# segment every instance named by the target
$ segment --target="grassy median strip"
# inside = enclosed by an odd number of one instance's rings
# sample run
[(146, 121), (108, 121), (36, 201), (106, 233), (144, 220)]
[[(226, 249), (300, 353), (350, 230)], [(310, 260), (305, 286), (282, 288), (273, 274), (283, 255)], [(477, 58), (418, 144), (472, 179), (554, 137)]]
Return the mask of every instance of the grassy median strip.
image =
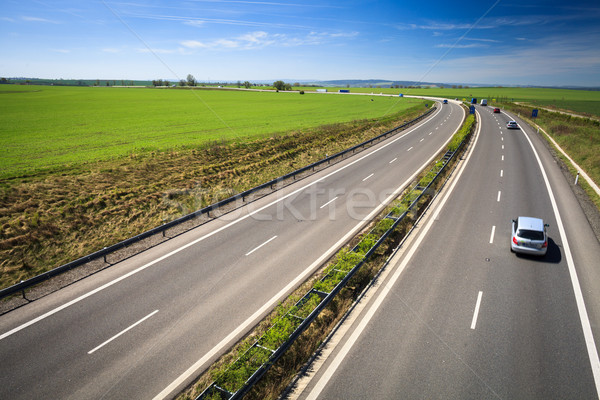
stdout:
[[(204, 398), (209, 399), (229, 398), (227, 393), (234, 393), (240, 390), (255, 372), (269, 362), (269, 357), (285, 343), (307, 317), (317, 309), (324, 297), (335, 290), (348, 276), (351, 271), (356, 272), (345, 286), (275, 364), (268, 371), (264, 378), (250, 390), (246, 397), (253, 399), (269, 399), (276, 398), (348, 309), (356, 297), (382, 267), (386, 258), (404, 237), (442, 182), (442, 178), (432, 184), (434, 189), (424, 192), (445, 165), (448, 172), (450, 167), (444, 159), (433, 163), (403, 195), (389, 206), (370, 226), (366, 231), (351, 241), (349, 245), (341, 250), (325, 268), (296, 291), (267, 318), (245, 339), (214, 365), (191, 388), (181, 395), (180, 399), (193, 399), (210, 387)], [(469, 115), (449, 145), (448, 150), (453, 153), (467, 136), (472, 132), (475, 120), (473, 115)], [(387, 233), (389, 240), (381, 241)], [(396, 229), (390, 230), (397, 220)], [(381, 242), (380, 246), (374, 249), (377, 242)]]

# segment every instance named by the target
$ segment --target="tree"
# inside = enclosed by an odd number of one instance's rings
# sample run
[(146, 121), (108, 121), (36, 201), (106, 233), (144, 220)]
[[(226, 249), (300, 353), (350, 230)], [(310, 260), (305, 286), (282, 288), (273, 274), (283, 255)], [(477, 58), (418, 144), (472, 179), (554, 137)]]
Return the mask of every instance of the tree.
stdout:
[(273, 83), (273, 87), (277, 90), (285, 90), (285, 83), (283, 81), (279, 80)]
[(187, 85), (190, 86), (196, 86), (196, 81), (193, 75), (189, 74), (187, 76)]

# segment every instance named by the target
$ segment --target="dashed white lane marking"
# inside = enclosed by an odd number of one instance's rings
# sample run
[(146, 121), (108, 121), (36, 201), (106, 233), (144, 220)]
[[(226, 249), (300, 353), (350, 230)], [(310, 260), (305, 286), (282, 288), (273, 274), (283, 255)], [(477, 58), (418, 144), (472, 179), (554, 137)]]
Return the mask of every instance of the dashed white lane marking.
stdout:
[(336, 200), (337, 198), (338, 200), (338, 196), (335, 197), (326, 203), (321, 206), (320, 205), (320, 209), (324, 208), (325, 207)]
[(482, 291), (479, 291), (473, 316), (471, 325), (471, 329), (475, 329), (478, 316), (481, 302), (482, 296)]
[(497, 227), (493, 226), (492, 227), (489, 243), (492, 244), (494, 239), (495, 229)]
[(362, 180), (363, 182), (367, 180), (375, 174), (373, 173), (372, 173), (366, 177)]
[(276, 237), (277, 239), (277, 235), (274, 236), (265, 242), (255, 248), (249, 252), (244, 255), (248, 256), (264, 246), (275, 239)]
[(159, 310), (155, 310), (155, 311), (151, 313), (145, 317), (135, 323), (119, 333), (107, 340), (95, 348), (89, 351), (88, 354), (91, 354), (108, 344), (119, 337), (135, 327), (159, 312)]

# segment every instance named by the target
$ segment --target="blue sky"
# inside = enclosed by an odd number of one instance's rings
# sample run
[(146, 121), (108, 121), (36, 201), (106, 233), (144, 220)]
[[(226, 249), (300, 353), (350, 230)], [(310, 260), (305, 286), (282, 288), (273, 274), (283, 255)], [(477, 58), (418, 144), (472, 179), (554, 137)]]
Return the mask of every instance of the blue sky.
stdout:
[(555, 1), (480, 0), (471, 2), (441, 1), (285, 0), (281, 1), (191, 0), (185, 1), (171, 0), (90, 0), (3, 0), (0, 21), (0, 76), (77, 79), (166, 79), (177, 81), (192, 73), (198, 81), (220, 81), (370, 79), (515, 85), (555, 85), (600, 86), (600, 4), (597, 0), (573, 2)]

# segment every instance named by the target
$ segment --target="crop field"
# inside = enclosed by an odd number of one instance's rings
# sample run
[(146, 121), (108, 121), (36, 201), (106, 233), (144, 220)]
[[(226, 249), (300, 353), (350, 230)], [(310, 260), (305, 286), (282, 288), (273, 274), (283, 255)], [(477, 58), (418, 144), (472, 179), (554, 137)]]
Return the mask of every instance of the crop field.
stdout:
[(0, 92), (0, 179), (32, 174), (40, 170), (55, 170), (64, 165), (71, 165), (126, 156), (131, 154), (200, 146), (204, 143), (227, 141), (238, 141), (280, 133), (305, 129), (327, 124), (367, 119), (376, 119), (405, 110), (421, 102), (421, 100), (362, 96), (344, 96), (308, 93), (303, 96), (297, 93), (214, 90), (197, 90), (130, 88), (79, 87), (2, 85)]
[[(456, 98), (468, 100), (474, 97), (478, 99), (485, 98), (492, 102), (523, 102), (543, 106), (553, 105), (558, 108), (593, 115), (600, 117), (600, 91), (542, 88), (487, 87), (475, 87), (473, 88), (423, 88), (419, 89), (411, 88), (350, 88), (351, 92), (360, 93), (389, 94), (420, 95), (452, 99)], [(330, 91), (336, 91), (340, 88), (326, 88)], [(305, 90), (314, 90), (314, 88), (305, 88)]]

